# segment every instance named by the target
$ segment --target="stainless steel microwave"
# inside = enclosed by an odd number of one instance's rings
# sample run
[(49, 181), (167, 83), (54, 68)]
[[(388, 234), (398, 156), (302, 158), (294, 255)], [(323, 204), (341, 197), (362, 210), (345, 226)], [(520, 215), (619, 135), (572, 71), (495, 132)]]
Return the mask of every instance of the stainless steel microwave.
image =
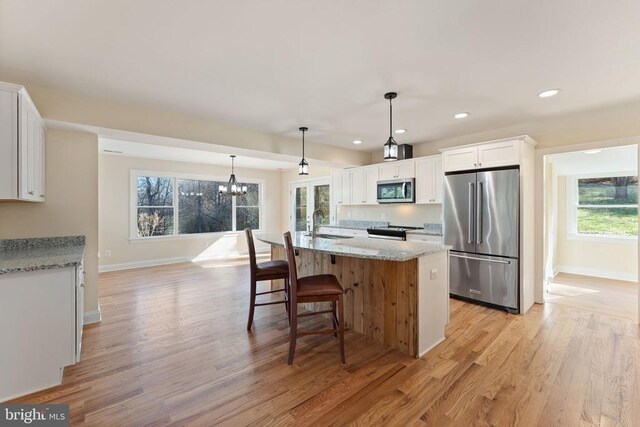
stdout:
[(377, 182), (377, 199), (378, 203), (415, 203), (415, 178), (408, 178), (406, 179), (400, 179), (380, 181)]

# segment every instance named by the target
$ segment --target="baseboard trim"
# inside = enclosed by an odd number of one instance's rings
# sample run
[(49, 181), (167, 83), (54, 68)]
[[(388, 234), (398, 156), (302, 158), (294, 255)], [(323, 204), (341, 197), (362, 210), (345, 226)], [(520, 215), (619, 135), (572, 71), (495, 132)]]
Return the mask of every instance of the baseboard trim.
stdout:
[(636, 282), (638, 281), (638, 276), (631, 273), (628, 273), (612, 271), (571, 266), (567, 265), (557, 265), (554, 271), (557, 273), (564, 273), (588, 276), (599, 277), (609, 279)]
[(101, 312), (100, 307), (98, 304), (98, 309), (96, 310), (85, 312), (83, 318), (83, 325), (85, 325), (102, 322), (101, 321)]
[[(173, 264), (177, 263), (190, 262), (194, 261), (196, 257), (190, 256), (185, 257), (180, 257), (156, 259), (124, 263), (112, 264), (103, 265), (99, 266), (99, 273), (125, 270), (150, 267)], [(245, 258), (248, 255), (239, 255), (241, 256), (221, 257), (198, 258), (198, 262), (202, 261), (223, 260), (229, 260)], [(265, 253), (269, 253), (269, 249), (264, 250), (257, 250), (256, 253), (260, 254)]]

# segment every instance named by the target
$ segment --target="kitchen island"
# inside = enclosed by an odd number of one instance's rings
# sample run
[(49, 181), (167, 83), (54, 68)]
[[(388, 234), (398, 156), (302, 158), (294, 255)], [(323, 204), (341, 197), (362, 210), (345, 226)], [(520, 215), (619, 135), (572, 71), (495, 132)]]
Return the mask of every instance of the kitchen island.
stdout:
[[(345, 326), (377, 341), (412, 356), (420, 357), (444, 339), (444, 329), (449, 317), (448, 247), (434, 243), (381, 240), (366, 238), (313, 238), (305, 233), (294, 233), (292, 237), (299, 277), (318, 274), (335, 274), (345, 290)], [(255, 235), (257, 239), (271, 245), (271, 259), (286, 259), (282, 233), (262, 233)], [(324, 310), (326, 303), (304, 304), (309, 310)], [(282, 287), (281, 283), (273, 281), (272, 288)]]

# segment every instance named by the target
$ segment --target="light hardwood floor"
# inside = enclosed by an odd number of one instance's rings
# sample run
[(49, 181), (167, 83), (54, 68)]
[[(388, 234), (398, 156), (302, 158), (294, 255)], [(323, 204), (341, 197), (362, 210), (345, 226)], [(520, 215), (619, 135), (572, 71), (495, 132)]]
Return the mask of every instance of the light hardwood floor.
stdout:
[[(451, 300), (452, 318), (445, 341), (421, 359), (412, 359), (351, 331), (346, 334), (347, 365), (339, 366), (336, 338), (316, 335), (299, 339), (294, 366), (287, 366), (287, 323), (282, 305), (261, 307), (256, 312), (254, 332), (245, 332), (248, 301), (248, 266), (231, 263), (202, 266), (186, 263), (169, 266), (100, 274), (100, 298), (104, 321), (85, 329), (82, 362), (65, 370), (64, 385), (20, 399), (16, 402), (70, 404), (73, 425), (273, 425), (477, 425), (518, 426), (640, 425), (640, 328), (630, 321), (556, 304), (536, 305), (527, 315), (519, 316)], [(305, 322), (322, 322), (312, 318)]]
[(597, 312), (605, 315), (624, 318), (633, 321), (637, 320), (638, 304), (638, 283), (625, 281), (614, 280), (563, 273), (559, 273), (548, 285), (548, 292), (545, 300), (554, 304), (560, 304), (579, 309)]

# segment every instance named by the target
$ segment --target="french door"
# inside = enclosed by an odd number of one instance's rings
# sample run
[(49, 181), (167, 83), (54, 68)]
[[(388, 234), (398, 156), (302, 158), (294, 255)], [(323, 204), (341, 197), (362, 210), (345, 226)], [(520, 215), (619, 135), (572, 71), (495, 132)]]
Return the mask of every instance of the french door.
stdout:
[(290, 231), (307, 231), (311, 230), (313, 213), (315, 212), (317, 221), (316, 225), (328, 225), (330, 222), (330, 178), (325, 178), (296, 182), (290, 184)]

